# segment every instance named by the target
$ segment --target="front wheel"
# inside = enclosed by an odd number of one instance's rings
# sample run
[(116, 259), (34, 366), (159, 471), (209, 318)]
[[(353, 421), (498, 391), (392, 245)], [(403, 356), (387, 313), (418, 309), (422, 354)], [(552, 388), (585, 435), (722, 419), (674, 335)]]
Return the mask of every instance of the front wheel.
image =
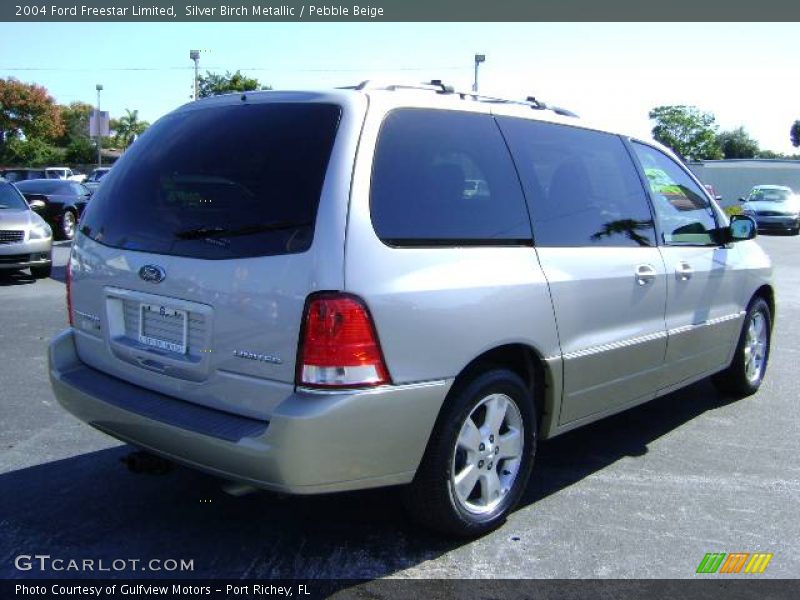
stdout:
[(519, 376), (509, 370), (495, 369), (479, 375), (463, 386), (451, 392), (436, 424), (421, 464), (413, 482), (406, 490), (406, 503), (413, 517), (427, 527), (452, 535), (471, 537), (481, 535), (500, 525), (518, 502), (525, 488), (531, 472), (537, 441), (534, 403), (529, 390)]
[(768, 304), (762, 297), (757, 297), (750, 305), (747, 311), (733, 361), (727, 369), (713, 376), (713, 382), (720, 391), (738, 397), (744, 397), (756, 393), (762, 383), (766, 370), (769, 357), (771, 338), (771, 312)]

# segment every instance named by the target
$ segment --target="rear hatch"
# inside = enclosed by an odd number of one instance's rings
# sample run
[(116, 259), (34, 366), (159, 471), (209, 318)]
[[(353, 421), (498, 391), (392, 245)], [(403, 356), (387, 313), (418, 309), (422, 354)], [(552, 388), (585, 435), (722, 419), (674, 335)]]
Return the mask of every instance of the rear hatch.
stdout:
[(320, 285), (342, 288), (343, 215), (339, 237), (323, 230), (339, 227), (339, 214), (346, 215), (347, 190), (343, 177), (329, 176), (329, 170), (350, 173), (345, 151), (337, 140), (345, 110), (339, 103), (273, 94), (277, 101), (241, 98), (216, 99), (176, 111), (156, 123), (131, 147), (108, 175), (85, 211), (71, 257), (73, 314), (78, 354), (86, 364), (135, 384), (196, 403), (258, 418), (267, 418), (276, 404), (292, 392), (299, 330), (306, 296)]

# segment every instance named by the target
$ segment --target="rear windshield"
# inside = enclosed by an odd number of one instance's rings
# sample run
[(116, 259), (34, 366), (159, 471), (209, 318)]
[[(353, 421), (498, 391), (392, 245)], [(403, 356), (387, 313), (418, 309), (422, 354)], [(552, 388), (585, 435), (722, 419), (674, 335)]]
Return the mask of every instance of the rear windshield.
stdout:
[(297, 103), (241, 104), (178, 112), (157, 121), (118, 161), (90, 202), (81, 222), (81, 232), (98, 242), (117, 248), (208, 259), (238, 258), (303, 252), (311, 246), (320, 195), (341, 112), (339, 105)]
[(59, 180), (26, 180), (16, 184), (19, 190), (25, 193), (54, 194), (70, 194), (72, 190), (70, 188), (70, 182)]

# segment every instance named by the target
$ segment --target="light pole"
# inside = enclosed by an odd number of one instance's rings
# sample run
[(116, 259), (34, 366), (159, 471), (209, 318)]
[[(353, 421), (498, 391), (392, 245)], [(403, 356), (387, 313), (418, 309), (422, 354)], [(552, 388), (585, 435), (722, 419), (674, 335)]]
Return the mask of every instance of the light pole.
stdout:
[(102, 158), (101, 154), (102, 144), (101, 115), (100, 108), (100, 98), (103, 88), (103, 84), (96, 84), (97, 98), (97, 105), (95, 122), (97, 135), (97, 160), (98, 168), (102, 166)]
[(479, 65), (485, 61), (487, 57), (483, 54), (475, 54), (474, 59), (474, 80), (472, 88), (473, 92), (478, 92), (478, 77)]
[(190, 50), (190, 59), (194, 61), (194, 101), (198, 100), (199, 92), (198, 88), (199, 82), (199, 66), (200, 50)]

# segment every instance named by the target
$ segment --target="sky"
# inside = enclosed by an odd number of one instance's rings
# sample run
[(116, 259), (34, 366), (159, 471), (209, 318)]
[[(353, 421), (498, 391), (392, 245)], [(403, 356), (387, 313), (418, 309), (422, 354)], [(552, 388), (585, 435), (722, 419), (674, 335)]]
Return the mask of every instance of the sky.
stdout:
[(102, 83), (101, 108), (118, 117), (127, 109), (138, 110), (141, 118), (151, 122), (190, 100), (194, 73), (188, 50), (201, 49), (200, 71), (241, 71), (276, 89), (318, 88), (350, 85), (366, 79), (413, 81), (440, 79), (466, 90), (472, 85), (474, 53), (487, 55), (479, 74), (480, 92), (518, 98), (533, 95), (546, 102), (562, 106), (610, 128), (646, 138), (650, 136), (649, 109), (663, 104), (688, 104), (714, 114), (721, 129), (744, 127), (763, 149), (795, 154), (789, 140), (789, 128), (800, 115), (800, 24), (600, 23), (107, 23), (1, 23), (0, 28), (0, 75), (45, 86), (58, 103), (96, 102), (95, 84)]

